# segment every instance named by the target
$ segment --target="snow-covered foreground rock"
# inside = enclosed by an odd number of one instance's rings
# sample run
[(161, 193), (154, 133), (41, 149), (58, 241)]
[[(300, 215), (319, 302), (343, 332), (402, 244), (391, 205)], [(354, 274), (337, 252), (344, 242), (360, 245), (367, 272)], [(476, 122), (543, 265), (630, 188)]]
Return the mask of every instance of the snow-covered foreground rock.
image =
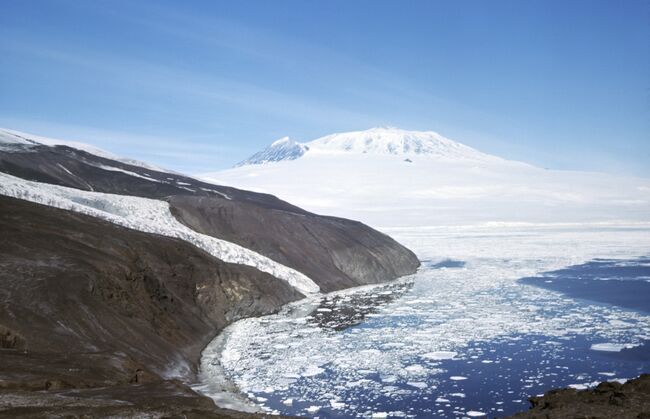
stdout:
[(168, 203), (163, 201), (138, 197), (91, 192), (70, 188), (29, 181), (0, 172), (0, 194), (37, 203), (90, 215), (134, 230), (182, 239), (204, 250), (213, 256), (223, 261), (251, 266), (286, 281), (303, 294), (315, 293), (319, 291), (319, 286), (302, 273), (278, 263), (264, 256), (236, 244), (199, 233), (183, 225), (170, 213)]
[(433, 133), (380, 128), (364, 131), (336, 134), (302, 144), (280, 141), (233, 169), (204, 174), (202, 178), (213, 182), (272, 194), (314, 212), (356, 219), (378, 227), (460, 225), (497, 222), (571, 223), (586, 222), (650, 221), (650, 180), (596, 173), (548, 170), (486, 154)]
[(517, 282), (521, 278), (599, 258), (624, 259), (647, 255), (650, 244), (650, 224), (614, 228), (603, 226), (548, 226), (531, 224), (522, 228), (513, 226), (398, 228), (385, 230), (416, 251), (425, 264), (420, 272), (401, 281), (414, 283), (407, 293), (379, 307), (357, 326), (338, 331), (334, 323), (352, 311), (355, 293), (364, 293), (376, 299), (395, 291), (383, 287), (346, 291), (291, 305), (280, 314), (237, 322), (228, 329), (227, 340), (205, 350), (203, 370), (209, 372), (213, 361), (219, 360), (226, 373), (251, 400), (269, 409), (291, 414), (356, 417), (441, 417), (497, 415), (527, 408), (527, 397), (553, 387), (571, 385), (585, 387), (603, 379), (626, 379), (638, 374), (635, 369), (615, 360), (589, 359), (603, 353), (602, 348), (632, 348), (650, 338), (650, 315), (575, 299)]

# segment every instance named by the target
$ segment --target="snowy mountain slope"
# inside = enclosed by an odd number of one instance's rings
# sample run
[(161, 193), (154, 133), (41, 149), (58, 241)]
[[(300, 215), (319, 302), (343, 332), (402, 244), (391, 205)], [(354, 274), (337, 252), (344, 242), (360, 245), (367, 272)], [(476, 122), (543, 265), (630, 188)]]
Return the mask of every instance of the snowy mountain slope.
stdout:
[(244, 247), (197, 232), (180, 223), (170, 212), (168, 202), (151, 199), (84, 191), (76, 189), (28, 181), (0, 172), (0, 194), (33, 202), (90, 215), (134, 230), (182, 239), (204, 250), (213, 256), (225, 262), (236, 263), (251, 266), (284, 280), (303, 294), (317, 293), (320, 288), (309, 278), (303, 274)]
[(306, 144), (313, 153), (346, 153), (384, 155), (392, 155), (409, 157), (414, 156), (426, 156), (446, 160), (499, 161), (500, 158), (486, 154), (460, 143), (448, 139), (433, 131), (408, 131), (396, 128), (374, 128), (367, 130), (333, 134), (317, 139)]
[(357, 219), (375, 226), (460, 225), (497, 222), (504, 223), (568, 223), (629, 221), (634, 222), (650, 222), (650, 180), (597, 173), (547, 170), (485, 154), (430, 132), (416, 132), (382, 128), (327, 136), (305, 144), (309, 149), (298, 158), (262, 164), (252, 164), (202, 175), (207, 181), (273, 194), (314, 212)]
[(237, 164), (235, 167), (253, 164), (262, 164), (270, 162), (286, 160), (293, 160), (302, 156), (305, 152), (309, 150), (309, 146), (295, 142), (288, 137), (284, 137), (274, 142), (267, 148), (253, 155), (249, 158)]
[(500, 161), (500, 158), (486, 154), (467, 146), (448, 139), (432, 131), (407, 131), (395, 128), (373, 128), (368, 130), (333, 134), (305, 143), (300, 143), (285, 137), (274, 142), (270, 146), (239, 163), (234, 167), (298, 159), (307, 153), (311, 155), (320, 154), (368, 154), (391, 155), (408, 157), (425, 155), (429, 157), (447, 160)]

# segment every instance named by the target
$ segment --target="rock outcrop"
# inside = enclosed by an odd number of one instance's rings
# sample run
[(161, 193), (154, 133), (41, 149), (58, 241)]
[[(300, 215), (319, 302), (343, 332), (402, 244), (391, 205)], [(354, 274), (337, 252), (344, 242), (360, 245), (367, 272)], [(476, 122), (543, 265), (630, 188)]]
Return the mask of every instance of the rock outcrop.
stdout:
[(575, 418), (608, 419), (614, 418), (621, 419), (650, 419), (650, 374), (644, 374), (623, 384), (616, 382), (604, 382), (592, 389), (579, 391), (574, 389), (562, 389), (552, 390), (539, 397), (530, 397), (531, 407), (530, 411), (518, 413), (509, 418), (516, 419), (556, 419)]

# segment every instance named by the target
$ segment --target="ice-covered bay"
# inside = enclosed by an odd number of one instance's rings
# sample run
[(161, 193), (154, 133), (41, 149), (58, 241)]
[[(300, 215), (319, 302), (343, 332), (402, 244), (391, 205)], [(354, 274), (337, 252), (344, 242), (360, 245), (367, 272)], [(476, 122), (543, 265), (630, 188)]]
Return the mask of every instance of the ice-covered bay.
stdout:
[(228, 378), (253, 402), (270, 411), (321, 417), (451, 417), (495, 415), (527, 407), (527, 398), (553, 386), (570, 385), (582, 388), (602, 379), (628, 379), (650, 365), (644, 361), (605, 357), (618, 353), (594, 350), (601, 347), (632, 348), (650, 338), (650, 317), (645, 313), (566, 297), (556, 292), (522, 284), (518, 279), (600, 258), (627, 259), (650, 254), (650, 225), (506, 225), (462, 227), (392, 229), (387, 232), (418, 253), (424, 265), (417, 274), (391, 285), (352, 290), (291, 305), (278, 315), (243, 320), (230, 327), (226, 341), (205, 351), (203, 379), (209, 383), (211, 369), (217, 360)]

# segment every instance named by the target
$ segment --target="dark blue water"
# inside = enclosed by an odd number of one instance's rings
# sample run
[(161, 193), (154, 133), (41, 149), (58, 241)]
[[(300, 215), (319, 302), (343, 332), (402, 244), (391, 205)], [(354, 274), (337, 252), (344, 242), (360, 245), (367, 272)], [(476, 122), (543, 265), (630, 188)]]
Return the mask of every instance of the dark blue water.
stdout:
[(523, 283), (561, 292), (571, 297), (589, 300), (649, 313), (650, 309), (650, 258), (644, 257), (626, 261), (599, 259), (580, 265), (573, 266), (563, 269), (546, 273), (537, 277), (525, 278), (519, 280)]
[[(550, 340), (544, 336), (510, 336), (494, 342), (472, 344), (460, 359), (439, 361), (437, 365), (445, 371), (435, 385), (420, 389), (414, 397), (412, 386), (396, 383), (396, 387), (409, 391), (403, 396), (398, 395), (399, 390), (392, 392), (390, 396), (368, 399), (363, 391), (347, 393), (346, 402), (358, 401), (344, 410), (323, 408), (313, 415), (323, 418), (344, 418), (355, 416), (360, 406), (373, 406), (373, 411), (400, 412), (407, 416), (417, 418), (459, 418), (469, 411), (485, 412), (489, 417), (509, 415), (529, 408), (528, 398), (555, 388), (590, 383), (618, 378), (631, 378), (650, 371), (650, 360), (647, 341), (643, 351), (636, 349), (624, 349), (620, 352), (606, 352), (589, 350), (592, 342), (588, 337), (573, 336), (569, 339)], [(260, 395), (268, 399), (266, 406), (288, 413), (302, 415), (312, 403), (295, 401), (289, 409), (280, 399), (269, 393)], [(309, 393), (308, 380), (295, 386), (305, 390), (293, 396), (298, 399), (309, 400), (318, 395)], [(329, 370), (318, 379), (326, 380)], [(466, 377), (462, 380), (453, 380), (448, 377)], [(378, 379), (377, 375), (368, 375), (369, 379)], [(392, 415), (387, 417), (403, 417), (403, 414)]]

